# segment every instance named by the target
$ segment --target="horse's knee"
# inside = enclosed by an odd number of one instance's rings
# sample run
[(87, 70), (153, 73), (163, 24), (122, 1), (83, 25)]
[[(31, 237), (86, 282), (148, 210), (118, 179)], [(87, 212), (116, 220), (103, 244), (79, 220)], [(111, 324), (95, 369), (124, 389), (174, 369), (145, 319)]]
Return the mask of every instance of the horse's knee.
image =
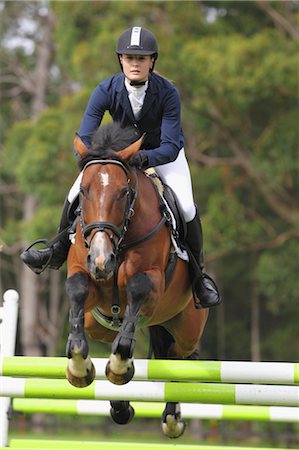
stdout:
[(66, 280), (65, 288), (67, 293), (68, 297), (76, 303), (79, 303), (84, 302), (88, 295), (89, 289), (89, 278), (87, 274), (81, 272), (77, 272), (79, 273), (76, 273)]
[(139, 301), (141, 302), (146, 299), (149, 295), (152, 288), (153, 283), (151, 278), (149, 274), (146, 272), (141, 272), (134, 275), (134, 276), (129, 279), (127, 286), (127, 290), (130, 295), (134, 298), (134, 301)]

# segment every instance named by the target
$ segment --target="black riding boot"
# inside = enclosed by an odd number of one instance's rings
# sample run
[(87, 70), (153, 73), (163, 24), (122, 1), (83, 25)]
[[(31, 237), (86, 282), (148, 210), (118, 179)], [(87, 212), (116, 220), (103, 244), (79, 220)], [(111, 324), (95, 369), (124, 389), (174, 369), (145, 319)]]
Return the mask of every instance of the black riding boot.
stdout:
[(20, 258), (31, 270), (38, 274), (40, 274), (47, 267), (58, 270), (66, 260), (71, 242), (69, 239), (69, 233), (71, 225), (69, 221), (70, 211), (69, 213), (70, 204), (66, 198), (64, 205), (58, 231), (59, 239), (52, 245), (49, 248), (40, 250), (28, 249), (21, 253)]
[(199, 300), (201, 307), (206, 308), (214, 306), (220, 303), (221, 301), (220, 295), (215, 282), (210, 276), (203, 272), (204, 263), (203, 260), (203, 237), (200, 219), (196, 211), (196, 216), (192, 221), (187, 223), (187, 233), (186, 242), (192, 254), (190, 258), (196, 261), (191, 262), (191, 268), (193, 280), (192, 284), (194, 293)]

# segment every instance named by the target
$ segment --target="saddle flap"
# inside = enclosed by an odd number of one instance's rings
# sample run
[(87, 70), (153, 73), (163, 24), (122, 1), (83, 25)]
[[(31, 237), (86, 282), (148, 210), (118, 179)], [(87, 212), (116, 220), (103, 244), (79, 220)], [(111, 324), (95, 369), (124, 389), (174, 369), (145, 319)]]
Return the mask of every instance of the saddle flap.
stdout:
[(163, 183), (163, 196), (166, 202), (169, 207), (175, 218), (176, 224), (176, 230), (178, 233), (179, 240), (181, 243), (185, 241), (187, 233), (187, 227), (186, 222), (177, 202), (175, 195), (171, 187)]

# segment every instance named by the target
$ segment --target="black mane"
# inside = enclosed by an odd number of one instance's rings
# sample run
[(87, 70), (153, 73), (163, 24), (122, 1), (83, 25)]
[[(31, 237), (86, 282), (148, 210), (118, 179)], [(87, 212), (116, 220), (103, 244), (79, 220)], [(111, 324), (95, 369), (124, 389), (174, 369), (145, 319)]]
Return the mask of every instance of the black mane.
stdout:
[(127, 147), (137, 140), (141, 136), (132, 125), (122, 129), (118, 122), (113, 122), (102, 126), (94, 133), (92, 140), (92, 149), (85, 154), (79, 162), (79, 167), (81, 171), (87, 163), (95, 159), (113, 159), (120, 160), (121, 158), (117, 156), (117, 152)]

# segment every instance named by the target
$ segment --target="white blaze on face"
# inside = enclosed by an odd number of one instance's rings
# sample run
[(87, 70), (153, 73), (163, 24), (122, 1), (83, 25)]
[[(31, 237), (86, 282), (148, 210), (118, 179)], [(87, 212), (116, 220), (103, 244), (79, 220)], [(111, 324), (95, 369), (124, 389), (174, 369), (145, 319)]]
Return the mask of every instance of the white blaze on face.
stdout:
[(109, 184), (109, 175), (106, 173), (100, 173), (99, 175), (101, 183), (104, 187), (108, 186)]
[[(93, 238), (91, 248), (98, 250), (93, 254), (95, 258), (94, 264), (102, 271), (106, 270), (105, 269), (105, 264), (107, 256), (111, 253), (112, 249), (111, 244), (109, 238), (106, 233), (102, 232), (98, 232)], [(110, 185), (109, 173), (97, 173), (102, 187), (106, 187)]]
[(105, 269), (105, 264), (107, 253), (109, 253), (110, 248), (109, 250), (107, 246), (107, 245), (109, 241), (107, 237), (106, 233), (97, 233), (93, 240), (92, 244), (94, 248), (98, 249), (98, 253), (95, 259), (95, 265), (102, 271), (106, 270)]

